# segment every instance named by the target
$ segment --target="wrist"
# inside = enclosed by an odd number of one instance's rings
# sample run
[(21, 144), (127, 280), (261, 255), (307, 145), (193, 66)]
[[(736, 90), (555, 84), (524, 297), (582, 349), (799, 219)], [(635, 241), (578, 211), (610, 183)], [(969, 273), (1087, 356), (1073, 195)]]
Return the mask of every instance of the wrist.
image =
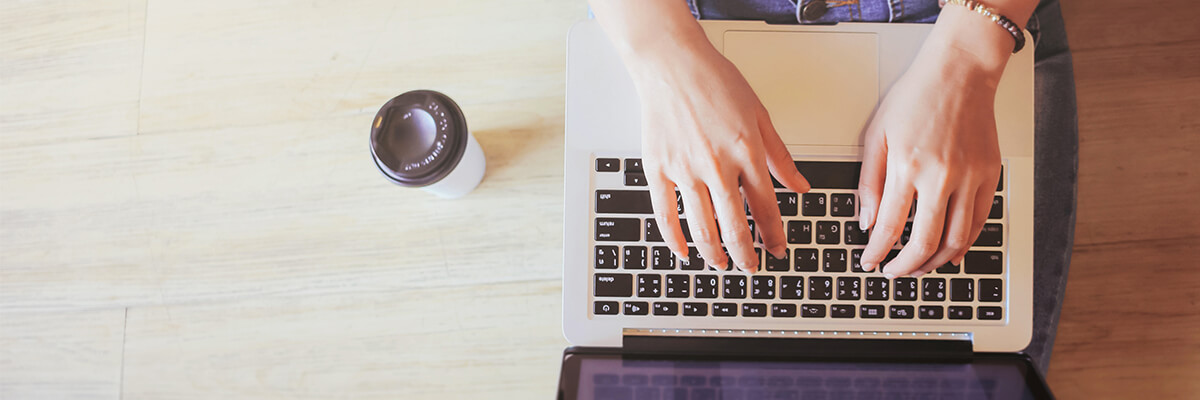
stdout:
[(962, 6), (946, 6), (939, 15), (938, 21), (922, 48), (920, 57), (941, 58), (943, 62), (952, 63), (958, 67), (971, 69), (974, 74), (998, 82), (1011, 55), (1014, 43), (1011, 34), (987, 18)]

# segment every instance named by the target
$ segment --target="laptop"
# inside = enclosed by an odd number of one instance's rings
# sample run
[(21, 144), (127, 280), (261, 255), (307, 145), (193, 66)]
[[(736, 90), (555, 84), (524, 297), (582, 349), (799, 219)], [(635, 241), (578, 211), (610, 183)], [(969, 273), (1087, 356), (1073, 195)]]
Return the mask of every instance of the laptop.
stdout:
[(858, 227), (857, 188), (862, 149), (862, 130), (880, 99), (908, 67), (933, 25), (919, 24), (842, 23), (834, 25), (778, 25), (757, 21), (700, 21), (711, 43), (741, 71), (769, 112), (775, 126), (813, 190), (799, 195), (777, 184), (775, 189), (787, 236), (788, 256), (780, 260), (760, 250), (760, 273), (709, 270), (693, 248), (688, 260), (676, 260), (663, 242), (654, 219), (640, 159), (640, 107), (635, 88), (612, 44), (595, 21), (576, 23), (568, 38), (565, 136), (563, 333), (572, 346), (565, 351), (558, 398), (1046, 398), (1051, 395), (1039, 372), (1021, 352), (1029, 343), (1032, 334), (1033, 202), (1033, 51), (1029, 48), (1013, 55), (998, 87), (995, 110), (1003, 168), (988, 221), (960, 267), (949, 264), (919, 278), (885, 278), (879, 271), (864, 272), (859, 261), (867, 236)]

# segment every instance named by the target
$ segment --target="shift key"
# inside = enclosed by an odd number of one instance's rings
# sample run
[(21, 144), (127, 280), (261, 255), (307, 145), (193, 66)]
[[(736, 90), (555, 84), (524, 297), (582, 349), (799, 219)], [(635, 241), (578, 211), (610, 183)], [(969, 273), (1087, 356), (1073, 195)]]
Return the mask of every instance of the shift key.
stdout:
[(632, 274), (595, 274), (595, 278), (594, 297), (630, 297), (632, 294)]
[(640, 241), (641, 220), (638, 218), (596, 218), (595, 229), (595, 241)]

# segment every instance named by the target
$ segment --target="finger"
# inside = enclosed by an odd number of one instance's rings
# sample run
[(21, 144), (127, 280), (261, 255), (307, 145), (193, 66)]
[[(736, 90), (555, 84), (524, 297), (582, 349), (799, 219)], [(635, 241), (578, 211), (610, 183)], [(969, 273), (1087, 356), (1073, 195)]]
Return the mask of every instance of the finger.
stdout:
[[(777, 258), (782, 258), (787, 254), (786, 242), (781, 215), (774, 189), (764, 165), (760, 162), (759, 169), (755, 171), (746, 171), (743, 176), (742, 194), (745, 198), (757, 227), (759, 236), (765, 249)], [(754, 258), (758, 258), (757, 253)]]
[(737, 179), (720, 179), (719, 186), (716, 190), (710, 185), (710, 194), (712, 198), (712, 204), (718, 220), (718, 225), (729, 255), (738, 267), (752, 273), (756, 272), (758, 268), (757, 254), (754, 249), (753, 240), (745, 213), (745, 206), (742, 198)]
[(923, 274), (931, 272), (936, 269), (955, 259), (954, 257), (969, 246), (970, 232), (973, 220), (974, 204), (975, 197), (971, 189), (957, 191), (951, 195), (948, 204), (946, 223), (946, 227), (943, 232), (939, 248), (918, 270)]
[[(767, 166), (771, 175), (792, 192), (803, 193), (811, 189), (811, 185), (796, 167), (792, 157), (786, 146), (771, 123), (769, 115), (765, 109), (760, 109), (758, 116), (758, 123), (767, 157)], [(772, 187), (774, 183), (768, 182), (768, 187)]]
[(908, 181), (894, 173), (889, 172), (878, 210), (878, 216), (874, 227), (871, 231), (867, 247), (863, 250), (862, 265), (864, 269), (870, 271), (877, 267), (896, 243), (903, 231), (912, 202), (914, 189)]
[(946, 222), (946, 211), (948, 196), (945, 186), (937, 186), (917, 191), (922, 194), (916, 205), (916, 213), (914, 218), (911, 238), (895, 258), (883, 269), (884, 275), (903, 276), (915, 272), (921, 266), (936, 252), (939, 247)]
[(668, 247), (674, 254), (677, 259), (688, 260), (688, 250), (685, 238), (682, 233), (678, 215), (675, 193), (675, 183), (660, 172), (652, 172), (647, 168), (646, 178), (655, 219), (662, 237)]
[(966, 254), (973, 243), (977, 240), (986, 221), (990, 210), (995, 191), (995, 185), (985, 185), (978, 190), (975, 196), (972, 223), (969, 231), (970, 235), (966, 245), (956, 256), (951, 259), (957, 265), (961, 265)]
[(713, 218), (713, 210), (707, 186), (697, 180), (696, 182), (679, 187), (683, 199), (688, 226), (695, 246), (707, 265), (715, 269), (723, 269), (726, 264), (725, 254), (720, 245), (718, 234), (718, 228), (716, 222)]
[(866, 230), (875, 225), (884, 188), (887, 169), (887, 157), (888, 153), (885, 136), (877, 129), (878, 123), (873, 119), (864, 136), (864, 149), (858, 192), (860, 210), (859, 215), (859, 224), (861, 229)]

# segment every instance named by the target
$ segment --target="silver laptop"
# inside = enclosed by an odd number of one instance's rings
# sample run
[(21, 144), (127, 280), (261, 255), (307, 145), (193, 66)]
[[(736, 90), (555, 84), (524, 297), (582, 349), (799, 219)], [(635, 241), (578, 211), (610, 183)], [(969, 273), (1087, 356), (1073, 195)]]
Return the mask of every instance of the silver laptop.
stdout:
[(834, 25), (777, 25), (747, 21), (702, 21), (702, 25), (713, 45), (737, 66), (770, 112), (772, 121), (813, 189), (805, 195), (775, 187), (789, 244), (788, 259), (778, 259), (760, 252), (762, 270), (755, 274), (710, 270), (699, 259), (675, 260), (657, 232), (640, 163), (640, 117), (639, 99), (629, 76), (606, 35), (593, 20), (577, 24), (569, 34), (566, 95), (563, 330), (572, 346), (617, 347), (639, 338), (712, 339), (761, 338), (784, 339), (925, 340), (959, 343), (974, 352), (1016, 352), (1026, 348), (1032, 333), (1033, 120), (1033, 51), (1028, 49), (1012, 56), (1000, 83), (995, 106), (1004, 169), (985, 231), (958, 268), (948, 265), (922, 277), (886, 279), (879, 272), (865, 272), (857, 262), (866, 240), (857, 227), (857, 182), (862, 150), (861, 132), (878, 101), (912, 61), (932, 25), (845, 23)]

